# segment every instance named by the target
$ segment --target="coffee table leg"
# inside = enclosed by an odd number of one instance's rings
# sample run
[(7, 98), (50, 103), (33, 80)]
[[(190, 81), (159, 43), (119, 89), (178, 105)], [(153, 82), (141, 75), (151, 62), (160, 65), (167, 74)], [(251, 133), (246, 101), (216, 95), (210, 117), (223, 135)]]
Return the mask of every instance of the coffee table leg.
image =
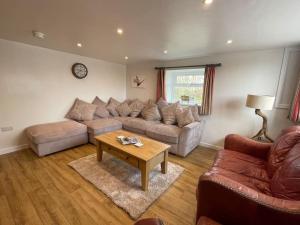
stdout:
[(142, 188), (144, 191), (148, 191), (148, 187), (149, 175), (149, 167), (147, 162), (141, 162), (141, 167), (140, 165), (141, 173), (141, 180)]
[(163, 174), (166, 174), (167, 173), (168, 161), (168, 153), (167, 149), (164, 153), (164, 160), (161, 164), (161, 170)]
[(103, 150), (101, 149), (101, 145), (98, 141), (97, 143), (97, 159), (98, 161), (102, 161)]

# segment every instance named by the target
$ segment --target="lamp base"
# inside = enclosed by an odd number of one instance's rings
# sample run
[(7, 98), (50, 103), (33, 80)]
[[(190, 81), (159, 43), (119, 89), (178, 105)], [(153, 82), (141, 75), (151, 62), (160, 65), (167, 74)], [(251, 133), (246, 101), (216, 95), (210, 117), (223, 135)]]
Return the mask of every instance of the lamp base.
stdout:
[(274, 142), (272, 138), (270, 138), (267, 134), (267, 117), (262, 113), (260, 109), (255, 109), (255, 113), (263, 118), (263, 124), (262, 129), (260, 129), (256, 135), (251, 138), (252, 139), (260, 141), (263, 141), (264, 139), (269, 142)]

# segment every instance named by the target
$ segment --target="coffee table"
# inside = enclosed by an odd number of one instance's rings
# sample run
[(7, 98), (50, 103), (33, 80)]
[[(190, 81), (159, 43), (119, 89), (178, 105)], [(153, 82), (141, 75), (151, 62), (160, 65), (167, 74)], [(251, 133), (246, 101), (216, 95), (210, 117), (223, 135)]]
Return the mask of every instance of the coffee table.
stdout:
[[(149, 173), (156, 165), (161, 164), (161, 170), (163, 174), (167, 173), (168, 159), (168, 150), (171, 146), (130, 132), (122, 130), (115, 131), (96, 136), (95, 139), (97, 143), (97, 160), (102, 161), (103, 150), (104, 151), (131, 165), (132, 166), (138, 168), (141, 172), (141, 177), (142, 189), (147, 192), (148, 186)], [(139, 138), (143, 144), (143, 147), (137, 147), (133, 145), (123, 145), (118, 141), (116, 140), (117, 136), (134, 136)]]

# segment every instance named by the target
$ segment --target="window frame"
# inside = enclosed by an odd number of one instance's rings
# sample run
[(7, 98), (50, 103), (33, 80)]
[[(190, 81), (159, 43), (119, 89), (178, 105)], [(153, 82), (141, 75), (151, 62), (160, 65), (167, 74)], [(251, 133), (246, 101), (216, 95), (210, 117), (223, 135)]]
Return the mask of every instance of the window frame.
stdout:
[[(188, 87), (186, 88), (193, 87), (202, 87), (202, 97), (203, 95), (204, 90), (205, 74), (205, 67), (191, 67), (187, 68), (177, 68), (171, 69), (173, 68), (165, 69), (165, 89), (166, 99), (168, 102), (169, 103), (174, 103), (167, 100), (172, 99), (173, 99), (173, 95), (169, 98), (168, 97), (169, 93), (168, 95), (169, 86), (167, 81), (167, 73), (168, 71), (181, 70), (188, 70), (199, 69), (203, 70), (203, 82), (199, 84), (194, 83), (188, 84), (182, 84), (174, 82), (177, 79), (172, 79), (173, 82), (172, 83), (170, 86), (174, 88), (173, 89), (176, 87)], [(180, 99), (176, 101), (179, 101), (182, 106), (189, 106), (196, 105), (201, 106), (202, 104), (203, 99), (201, 99), (201, 103), (199, 103), (195, 101), (194, 102), (189, 104), (183, 103), (182, 104), (181, 99)], [(175, 94), (174, 93), (174, 91), (171, 91), (171, 95)]]

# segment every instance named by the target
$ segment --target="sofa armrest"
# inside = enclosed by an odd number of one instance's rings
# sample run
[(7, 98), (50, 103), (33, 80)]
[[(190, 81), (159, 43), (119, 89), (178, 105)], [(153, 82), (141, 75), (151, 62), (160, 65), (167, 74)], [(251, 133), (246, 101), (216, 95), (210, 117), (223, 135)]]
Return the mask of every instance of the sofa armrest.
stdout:
[(185, 156), (196, 147), (200, 144), (201, 139), (204, 128), (205, 122), (205, 120), (201, 120), (200, 122), (194, 122), (187, 125), (183, 127), (179, 137), (178, 150), (177, 154), (181, 156)]
[(272, 145), (271, 143), (264, 143), (258, 142), (249, 138), (243, 137), (239, 135), (235, 134), (230, 134), (225, 137), (225, 141), (224, 148), (228, 150), (231, 150), (240, 152), (260, 158), (266, 160), (269, 152)]
[(197, 221), (201, 216), (205, 216), (217, 221), (222, 224), (233, 224), (231, 225), (240, 224), (246, 225), (257, 224), (257, 225), (264, 224), (271, 224), (275, 225), (284, 224), (288, 221), (288, 225), (293, 225), (300, 224), (300, 201), (285, 200), (266, 195), (224, 176), (208, 172), (201, 176), (198, 184), (197, 195)]

